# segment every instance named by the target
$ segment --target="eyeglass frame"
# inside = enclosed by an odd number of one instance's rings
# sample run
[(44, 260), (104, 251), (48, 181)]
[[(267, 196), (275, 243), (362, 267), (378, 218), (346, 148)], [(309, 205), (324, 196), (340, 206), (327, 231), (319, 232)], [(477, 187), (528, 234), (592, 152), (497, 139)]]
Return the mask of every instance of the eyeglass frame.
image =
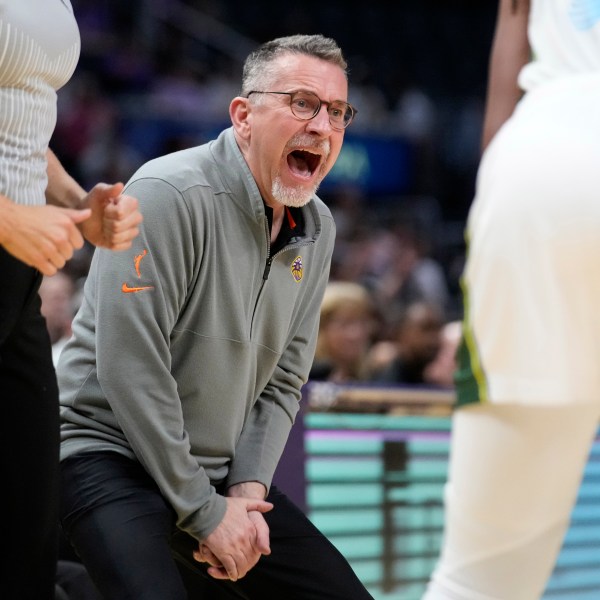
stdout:
[[(319, 113), (323, 105), (326, 106), (330, 124), (332, 128), (338, 131), (344, 131), (353, 121), (358, 111), (354, 106), (347, 102), (342, 100), (324, 101), (315, 93), (307, 90), (297, 90), (289, 92), (277, 91), (264, 91), (252, 90), (247, 93), (245, 97), (249, 98), (251, 94), (268, 94), (285, 95), (289, 96), (289, 106), (293, 116), (298, 119), (304, 121), (309, 121), (315, 118)], [(312, 115), (306, 118), (298, 115), (293, 111), (292, 104), (295, 95), (300, 93), (314, 96), (318, 101), (318, 106)], [(329, 112), (329, 107), (334, 103), (340, 103), (346, 105), (350, 110), (351, 117), (347, 123), (340, 128), (331, 121), (331, 115)], [(346, 114), (347, 110), (343, 113)]]

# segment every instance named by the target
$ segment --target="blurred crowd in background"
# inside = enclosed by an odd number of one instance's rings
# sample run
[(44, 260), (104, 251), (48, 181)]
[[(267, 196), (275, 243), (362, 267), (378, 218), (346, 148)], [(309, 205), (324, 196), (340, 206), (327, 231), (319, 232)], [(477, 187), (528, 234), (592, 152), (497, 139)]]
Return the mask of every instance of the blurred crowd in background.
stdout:
[[(337, 39), (349, 62), (350, 102), (358, 108), (358, 116), (348, 131), (343, 152), (319, 193), (335, 214), (338, 231), (329, 287), (323, 306), (321, 334), (313, 378), (338, 382), (371, 381), (450, 386), (452, 361), (462, 309), (459, 280), (464, 260), (464, 222), (472, 197), (479, 150), (488, 58), (497, 3), (490, 0), (396, 0), (305, 2), (298, 5), (259, 0), (250, 3), (231, 0), (71, 0), (83, 36), (81, 60), (73, 79), (59, 92), (58, 123), (50, 145), (66, 167), (87, 188), (99, 181), (125, 181), (148, 158), (208, 141), (229, 124), (228, 105), (239, 90), (242, 61), (255, 45), (268, 39), (294, 33), (321, 33)], [(53, 340), (60, 345), (70, 333), (70, 323), (92, 255), (87, 246), (41, 291)]]

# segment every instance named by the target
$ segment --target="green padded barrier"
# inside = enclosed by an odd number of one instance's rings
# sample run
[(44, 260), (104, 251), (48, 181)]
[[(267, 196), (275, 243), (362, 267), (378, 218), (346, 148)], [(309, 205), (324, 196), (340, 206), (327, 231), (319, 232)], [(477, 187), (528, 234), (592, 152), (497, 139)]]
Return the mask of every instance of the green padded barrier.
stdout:
[[(306, 465), (305, 463), (307, 510), (311, 519), (331, 540), (349, 560), (358, 575), (377, 600), (420, 600), (438, 555), (443, 531), (443, 488), (447, 474), (450, 427), (450, 416), (367, 414), (308, 411), (304, 416)], [(600, 600), (600, 438), (593, 447), (573, 514), (571, 525), (543, 600)]]

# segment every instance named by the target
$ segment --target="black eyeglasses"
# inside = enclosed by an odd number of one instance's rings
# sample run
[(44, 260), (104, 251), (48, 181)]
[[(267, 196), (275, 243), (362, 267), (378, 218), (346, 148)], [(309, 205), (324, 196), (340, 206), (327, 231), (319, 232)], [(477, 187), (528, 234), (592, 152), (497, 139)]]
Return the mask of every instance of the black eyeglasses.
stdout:
[(307, 91), (284, 92), (274, 91), (250, 91), (247, 95), (248, 98), (251, 94), (272, 94), (285, 95), (289, 96), (289, 104), (293, 115), (302, 120), (309, 120), (318, 115), (322, 105), (326, 105), (330, 123), (333, 129), (339, 130), (343, 130), (350, 124), (357, 113), (357, 109), (348, 103), (340, 100), (335, 100), (330, 102), (326, 102), (322, 100), (314, 93)]

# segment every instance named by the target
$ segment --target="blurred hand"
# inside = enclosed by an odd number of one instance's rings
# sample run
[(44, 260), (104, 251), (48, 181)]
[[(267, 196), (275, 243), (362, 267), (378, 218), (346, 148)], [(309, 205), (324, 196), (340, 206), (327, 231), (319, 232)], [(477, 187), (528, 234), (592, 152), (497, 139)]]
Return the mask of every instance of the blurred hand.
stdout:
[(45, 275), (52, 276), (73, 256), (74, 251), (81, 248), (85, 242), (78, 227), (91, 216), (92, 211), (88, 208), (81, 210), (62, 208), (48, 205), (36, 206), (17, 205), (12, 203), (3, 206), (0, 244), (12, 255), (26, 264), (35, 268)]
[(121, 194), (124, 187), (122, 183), (111, 184), (97, 183), (84, 199), (82, 205), (91, 209), (91, 217), (81, 224), (81, 230), (85, 238), (94, 245), (114, 250), (124, 250), (130, 248), (133, 240), (139, 233), (138, 227), (143, 218), (138, 209), (138, 200), (131, 196)]

